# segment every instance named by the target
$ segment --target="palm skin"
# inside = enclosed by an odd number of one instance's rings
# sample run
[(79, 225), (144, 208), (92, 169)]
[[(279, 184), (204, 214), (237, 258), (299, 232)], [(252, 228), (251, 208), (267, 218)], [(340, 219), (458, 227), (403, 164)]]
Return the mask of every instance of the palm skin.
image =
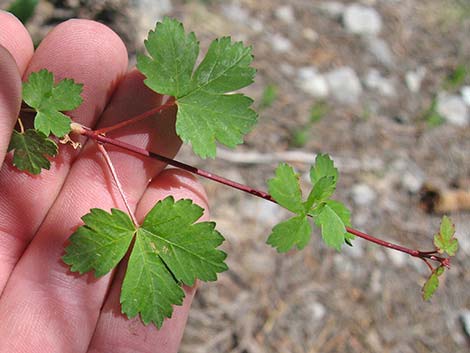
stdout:
[[(71, 78), (84, 85), (84, 103), (69, 115), (76, 121), (90, 127), (110, 126), (159, 105), (162, 97), (145, 88), (142, 75), (134, 70), (128, 71), (127, 51), (120, 38), (106, 26), (92, 21), (71, 20), (59, 25), (50, 32), (35, 51), (30, 37), (23, 25), (10, 14), (0, 11), (0, 166), (0, 325), (0, 353), (105, 352), (177, 352), (194, 292), (194, 288), (185, 288), (187, 295), (183, 306), (176, 307), (172, 318), (166, 321), (159, 331), (153, 325), (145, 326), (136, 318), (129, 320), (120, 313), (119, 295), (126, 264), (120, 264), (117, 270), (98, 279), (92, 274), (81, 276), (70, 272), (68, 267), (61, 261), (68, 238), (81, 223), (80, 218), (92, 208), (125, 208), (101, 155), (93, 142), (80, 138), (83, 148), (75, 150), (69, 145), (61, 145), (59, 154), (49, 171), (43, 171), (38, 177), (17, 171), (11, 164), (11, 155), (6, 153), (10, 137), (20, 111), (21, 103), (21, 81), (32, 72), (45, 68), (54, 73), (56, 79)], [(135, 210), (137, 219), (141, 220), (154, 203), (170, 194), (177, 198), (190, 198), (207, 209), (207, 200), (203, 189), (193, 177), (184, 172), (164, 169), (165, 165), (112, 148), (107, 148), (131, 205)], [(175, 109), (109, 134), (137, 146), (147, 148), (171, 157), (177, 153), (181, 143), (174, 130)], [(206, 211), (202, 220), (208, 220)]]

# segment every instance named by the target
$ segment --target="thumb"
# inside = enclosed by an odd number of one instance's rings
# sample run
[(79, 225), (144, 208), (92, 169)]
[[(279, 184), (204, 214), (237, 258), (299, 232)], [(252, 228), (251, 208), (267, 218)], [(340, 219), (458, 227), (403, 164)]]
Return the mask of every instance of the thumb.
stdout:
[(21, 106), (21, 77), (15, 61), (11, 54), (2, 46), (0, 44), (0, 76), (1, 80), (0, 87), (0, 166), (2, 165), (8, 146), (13, 128), (16, 122)]

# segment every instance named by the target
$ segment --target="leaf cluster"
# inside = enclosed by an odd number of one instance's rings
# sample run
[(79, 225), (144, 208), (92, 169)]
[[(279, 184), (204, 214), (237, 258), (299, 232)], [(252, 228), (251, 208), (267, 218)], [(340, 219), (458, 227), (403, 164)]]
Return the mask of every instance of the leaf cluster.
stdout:
[(282, 163), (277, 167), (275, 177), (268, 181), (269, 192), (278, 204), (292, 212), (295, 216), (275, 226), (271, 234), (268, 238), (267, 243), (273, 246), (280, 252), (285, 252), (295, 247), (302, 249), (308, 244), (312, 230), (308, 217), (313, 217), (317, 226), (321, 228), (322, 237), (326, 244), (339, 251), (344, 242), (351, 240), (354, 236), (346, 231), (346, 227), (350, 225), (350, 212), (342, 203), (331, 198), (336, 189), (338, 178), (338, 171), (330, 157), (325, 154), (319, 154), (310, 170), (310, 179), (312, 186), (307, 198), (303, 201), (299, 177), (291, 166)]
[(48, 136), (62, 137), (70, 132), (71, 118), (61, 112), (73, 110), (82, 103), (81, 93), (84, 85), (77, 84), (71, 79), (64, 79), (55, 84), (53, 74), (44, 68), (38, 72), (31, 73), (27, 81), (23, 85), (22, 93), (24, 102), (36, 111), (34, 122), (34, 129), (24, 130), (20, 122), (21, 131), (14, 131), (10, 143), (8, 151), (14, 150), (13, 163), (19, 170), (26, 171), (32, 174), (39, 174), (41, 169), (50, 169), (50, 163), (47, 157), (57, 156), (58, 148), (56, 142)]
[(145, 325), (151, 322), (160, 328), (165, 317), (171, 317), (173, 310), (172, 305), (181, 305), (185, 295), (180, 285), (194, 286), (196, 279), (215, 282), (218, 273), (225, 271), (227, 267), (224, 261), (226, 254), (216, 249), (224, 240), (221, 234), (215, 230), (215, 223), (211, 222), (194, 223), (203, 215), (203, 209), (188, 199), (176, 201), (170, 196), (155, 205), (147, 214), (141, 226), (136, 227), (127, 214), (117, 209), (112, 209), (110, 214), (100, 209), (93, 209), (81, 219), (85, 224), (77, 229), (72, 235), (63, 260), (67, 264), (71, 266), (71, 271), (82, 273), (94, 270), (97, 277), (105, 275), (119, 264), (129, 250), (130, 255), (120, 297), (123, 312), (130, 318), (140, 314)]
[(257, 114), (249, 107), (254, 101), (242, 94), (233, 94), (232, 92), (249, 85), (254, 81), (255, 70), (250, 66), (252, 59), (252, 47), (246, 47), (240, 42), (232, 42), (230, 37), (219, 38), (212, 42), (204, 58), (196, 69), (195, 65), (199, 54), (199, 44), (193, 32), (187, 34), (179, 21), (165, 17), (161, 23), (157, 23), (155, 30), (150, 32), (144, 44), (150, 56), (139, 55), (137, 59), (137, 67), (146, 77), (145, 84), (155, 92), (175, 97), (178, 108), (176, 127), (177, 133), (185, 143), (191, 143), (194, 152), (203, 158), (216, 156), (216, 141), (232, 148), (243, 142), (243, 136), (250, 131), (257, 121)]

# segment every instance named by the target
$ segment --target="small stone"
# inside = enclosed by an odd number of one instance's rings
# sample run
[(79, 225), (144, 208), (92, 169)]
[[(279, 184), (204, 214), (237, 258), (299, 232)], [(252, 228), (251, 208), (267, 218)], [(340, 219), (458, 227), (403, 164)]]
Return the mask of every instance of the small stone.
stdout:
[(369, 186), (367, 184), (361, 183), (362, 184), (358, 184), (354, 185), (351, 192), (353, 201), (358, 205), (362, 205), (363, 206), (371, 204), (376, 198), (376, 194), (374, 190)]
[(411, 194), (415, 194), (419, 192), (421, 189), (424, 183), (424, 177), (422, 173), (415, 173), (408, 171), (407, 171), (403, 174), (402, 178), (401, 183), (404, 189), (411, 193)]
[(373, 36), (367, 36), (365, 39), (367, 43), (367, 48), (370, 53), (376, 58), (378, 62), (387, 67), (390, 67), (394, 65), (394, 58), (393, 54), (388, 45), (386, 41), (380, 38)]
[(344, 12), (343, 17), (343, 22), (346, 29), (348, 32), (361, 35), (377, 35), (381, 30), (382, 26), (382, 22), (381, 18), (379, 14), (374, 8), (366, 6), (359, 4), (353, 4), (348, 6)]
[(232, 4), (226, 4), (222, 5), (222, 12), (226, 18), (227, 18), (237, 23), (245, 24), (247, 23), (249, 18), (249, 14), (247, 10), (234, 3), (230, 3)]
[(393, 250), (389, 250), (387, 253), (392, 263), (397, 267), (402, 267), (406, 264), (408, 255), (402, 252)]
[(314, 302), (308, 305), (308, 306), (312, 315), (313, 321), (319, 321), (324, 318), (325, 315), (327, 310), (326, 309), (321, 303), (317, 302)]
[(318, 33), (312, 29), (310, 28), (304, 28), (302, 32), (304, 38), (312, 42), (316, 42), (319, 37)]
[(378, 70), (374, 69), (370, 69), (367, 74), (365, 78), (365, 85), (369, 88), (378, 92), (382, 95), (388, 97), (394, 97), (396, 94), (395, 88), (393, 84), (392, 80), (386, 78), (382, 76)]
[(463, 329), (466, 335), (466, 336), (470, 338), (470, 310), (464, 310), (460, 315), (460, 320), (462, 324)]
[(443, 93), (438, 95), (437, 104), (437, 112), (442, 116), (450, 123), (454, 125), (462, 127), (468, 125), (470, 120), (468, 109), (462, 97), (455, 95), (450, 95)]
[(278, 7), (275, 12), (276, 17), (282, 21), (288, 24), (293, 24), (295, 21), (295, 16), (294, 11), (292, 7), (288, 5), (283, 5), (285, 6)]
[(422, 82), (425, 77), (426, 73), (426, 68), (421, 66), (422, 67), (420, 67), (414, 71), (408, 71), (405, 76), (405, 81), (408, 88), (412, 93), (418, 93), (420, 90)]
[(270, 37), (271, 43), (273, 50), (279, 53), (284, 53), (288, 51), (292, 48), (292, 44), (288, 39), (283, 36), (279, 34), (275, 34)]
[(341, 67), (327, 73), (325, 76), (329, 89), (329, 90), (333, 96), (338, 102), (346, 104), (356, 104), (362, 92), (361, 84), (357, 75), (355, 71), (350, 67)]
[(341, 18), (345, 9), (345, 5), (343, 3), (336, 1), (324, 1), (326, 2), (322, 2), (319, 6), (320, 11), (324, 13), (326, 15), (332, 18), (337, 19)]
[(460, 91), (461, 93), (462, 98), (466, 105), (470, 107), (470, 86), (463, 86)]
[(304, 67), (299, 69), (298, 76), (297, 85), (305, 92), (316, 98), (324, 98), (328, 95), (329, 91), (328, 87), (327, 82), (324, 76), (318, 73), (314, 67)]
[(257, 33), (261, 33), (264, 29), (264, 25), (262, 21), (259, 20), (254, 18), (250, 18), (249, 22), (249, 26), (253, 31)]

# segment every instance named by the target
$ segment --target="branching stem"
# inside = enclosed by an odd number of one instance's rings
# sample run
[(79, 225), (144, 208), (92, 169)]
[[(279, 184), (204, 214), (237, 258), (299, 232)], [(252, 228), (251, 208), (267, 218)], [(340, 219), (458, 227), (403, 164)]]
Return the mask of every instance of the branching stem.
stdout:
[[(88, 128), (82, 126), (74, 130), (77, 132), (103, 144), (107, 143), (135, 153), (155, 159), (173, 166), (214, 181), (275, 203), (277, 203), (270, 194), (233, 181), (212, 173), (158, 154), (126, 143), (100, 134), (99, 131), (94, 131)], [(436, 255), (438, 251), (422, 251), (412, 249), (385, 241), (368, 234), (352, 228), (346, 227), (347, 232), (363, 239), (381, 246), (405, 253), (411, 256), (422, 259), (429, 266), (427, 259), (437, 262), (441, 265), (448, 267), (450, 266), (450, 260)]]
[(174, 97), (170, 97), (164, 104), (133, 117), (122, 122), (111, 126), (94, 131), (98, 134), (105, 134), (111, 131), (122, 128), (126, 126), (132, 125), (151, 116), (163, 111), (175, 105), (175, 101)]

